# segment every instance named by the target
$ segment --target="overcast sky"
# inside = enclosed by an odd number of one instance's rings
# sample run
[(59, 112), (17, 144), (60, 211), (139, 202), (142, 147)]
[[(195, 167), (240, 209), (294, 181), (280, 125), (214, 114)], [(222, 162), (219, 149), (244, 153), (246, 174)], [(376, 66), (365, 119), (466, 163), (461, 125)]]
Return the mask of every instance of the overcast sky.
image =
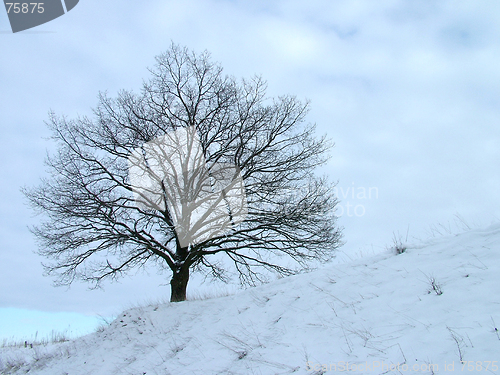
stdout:
[[(2, 172), (0, 222), (0, 337), (24, 337), (70, 326), (75, 333), (84, 332), (95, 323), (95, 315), (112, 316), (127, 307), (150, 299), (169, 298), (168, 275), (158, 275), (154, 269), (127, 277), (118, 284), (104, 284), (105, 290), (88, 291), (86, 284), (76, 283), (70, 288), (54, 288), (50, 277), (43, 277), (42, 258), (35, 254), (36, 243), (26, 226), (38, 223), (18, 190), (21, 186), (34, 186), (45, 173), (44, 157), (53, 148), (44, 124), (49, 110), (71, 117), (90, 114), (101, 90), (113, 96), (121, 89), (139, 90), (156, 56), (167, 49), (172, 41), (198, 52), (209, 50), (214, 60), (221, 63), (227, 74), (242, 78), (260, 74), (268, 81), (268, 95), (293, 94), (312, 101), (308, 121), (316, 123), (319, 135), (326, 133), (336, 142), (331, 161), (323, 171), (338, 183), (340, 222), (345, 228), (343, 252), (354, 258), (386, 250), (395, 233), (425, 239), (432, 234), (431, 227), (452, 226), (456, 214), (472, 225), (485, 225), (500, 217), (500, 69), (500, 3), (496, 1), (327, 0), (239, 1), (217, 0), (155, 0), (134, 2), (82, 0), (71, 12), (42, 26), (12, 35), (6, 13), (0, 9), (0, 167)], [(204, 291), (223, 290), (225, 286), (203, 285)], [(195, 294), (196, 280), (187, 291)]]

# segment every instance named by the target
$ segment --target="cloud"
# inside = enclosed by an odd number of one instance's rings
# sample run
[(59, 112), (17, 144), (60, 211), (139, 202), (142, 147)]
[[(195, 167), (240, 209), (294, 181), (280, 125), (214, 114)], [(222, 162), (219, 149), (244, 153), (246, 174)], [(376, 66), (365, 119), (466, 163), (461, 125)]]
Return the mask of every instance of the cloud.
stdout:
[(116, 0), (105, 2), (87, 0), (66, 15), (36, 29), (55, 33), (0, 34), (3, 48), (0, 56), (1, 150), (0, 168), (4, 174), (0, 187), (4, 203), (1, 208), (0, 283), (9, 287), (2, 291), (1, 305), (49, 310), (94, 311), (111, 311), (122, 301), (141, 297), (141, 291), (148, 290), (152, 299), (169, 293), (158, 284), (168, 283), (164, 276), (137, 275), (121, 284), (106, 287), (106, 292), (85, 292), (85, 286), (76, 284), (70, 291), (51, 288), (49, 279), (41, 277), (40, 258), (33, 254), (36, 247), (25, 225), (37, 221), (25, 207), (18, 186), (35, 184), (43, 173), (44, 150), (55, 146), (41, 138), (48, 134), (43, 124), (49, 109), (68, 116), (91, 115), (99, 90), (108, 90), (112, 97), (120, 89), (139, 90), (156, 55), (165, 50), (172, 41), (200, 52), (207, 49), (229, 74), (239, 78), (260, 74), (269, 82), (269, 95), (294, 94), (303, 99), (312, 99), (308, 121), (317, 123), (319, 133), (327, 133), (336, 143), (330, 164), (322, 170), (343, 187), (377, 187), (378, 197), (369, 199), (343, 199), (342, 204), (364, 205), (364, 216), (342, 216), (348, 244), (345, 251), (374, 248), (378, 251), (391, 241), (393, 231), (405, 232), (409, 224), (411, 235), (424, 236), (429, 225), (450, 220), (456, 211), (469, 218), (500, 215), (498, 194), (500, 129), (498, 49), (500, 5), (495, 2), (390, 0), (377, 2), (366, 0), (263, 1), (179, 0), (122, 3)]

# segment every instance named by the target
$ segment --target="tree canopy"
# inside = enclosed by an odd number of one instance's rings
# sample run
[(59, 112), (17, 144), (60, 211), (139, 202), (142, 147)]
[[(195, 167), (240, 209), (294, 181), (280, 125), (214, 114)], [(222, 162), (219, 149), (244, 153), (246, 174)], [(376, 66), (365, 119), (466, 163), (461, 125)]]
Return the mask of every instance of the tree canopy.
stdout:
[(237, 274), (241, 283), (253, 285), (263, 280), (266, 274), (290, 275), (306, 268), (313, 262), (330, 260), (341, 243), (341, 231), (336, 222), (334, 184), (315, 174), (316, 168), (326, 162), (332, 143), (325, 137), (315, 137), (315, 126), (304, 121), (310, 104), (288, 95), (272, 98), (266, 97), (266, 82), (259, 77), (239, 81), (224, 74), (221, 66), (213, 62), (208, 52), (198, 54), (173, 44), (167, 51), (159, 56), (140, 92), (122, 91), (114, 98), (101, 93), (92, 115), (71, 119), (51, 113), (48, 123), (58, 147), (57, 152), (46, 159), (49, 175), (36, 187), (23, 189), (31, 205), (45, 217), (42, 223), (31, 229), (39, 242), (39, 252), (51, 262), (44, 265), (49, 274), (55, 274), (57, 284), (68, 285), (78, 278), (98, 287), (104, 279), (114, 279), (131, 270), (151, 263), (171, 272), (171, 301), (185, 300), (190, 271), (199, 271), (223, 280)]

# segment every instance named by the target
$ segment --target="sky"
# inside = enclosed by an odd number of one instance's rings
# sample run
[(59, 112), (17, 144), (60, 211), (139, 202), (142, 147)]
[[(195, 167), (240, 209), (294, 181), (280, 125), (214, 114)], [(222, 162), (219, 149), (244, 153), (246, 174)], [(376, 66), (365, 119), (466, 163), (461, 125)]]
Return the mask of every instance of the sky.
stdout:
[[(338, 183), (340, 225), (344, 227), (344, 242), (340, 258), (345, 259), (374, 254), (390, 246), (394, 235), (414, 241), (444, 232), (485, 225), (500, 218), (499, 172), (500, 150), (500, 23), (500, 4), (496, 1), (324, 0), (301, 1), (157, 0), (135, 2), (83, 0), (70, 12), (46, 24), (13, 35), (5, 12), (0, 10), (0, 146), (0, 194), (0, 339), (68, 329), (76, 335), (87, 331), (99, 321), (98, 315), (109, 317), (130, 306), (169, 297), (168, 275), (149, 269), (131, 275), (114, 284), (106, 283), (103, 290), (89, 290), (86, 284), (76, 282), (69, 288), (53, 288), (51, 278), (43, 276), (42, 258), (35, 253), (37, 245), (27, 226), (39, 223), (20, 192), (21, 186), (35, 186), (46, 173), (44, 157), (55, 150), (45, 124), (50, 110), (70, 118), (91, 114), (100, 91), (113, 96), (121, 89), (139, 91), (157, 55), (168, 49), (172, 41), (197, 52), (208, 50), (228, 75), (240, 78), (261, 75), (268, 83), (268, 96), (288, 94), (312, 101), (307, 121), (317, 124), (318, 135), (326, 134), (335, 142), (330, 161), (321, 171)], [(235, 287), (200, 283), (195, 279), (188, 288), (188, 294), (221, 292)]]

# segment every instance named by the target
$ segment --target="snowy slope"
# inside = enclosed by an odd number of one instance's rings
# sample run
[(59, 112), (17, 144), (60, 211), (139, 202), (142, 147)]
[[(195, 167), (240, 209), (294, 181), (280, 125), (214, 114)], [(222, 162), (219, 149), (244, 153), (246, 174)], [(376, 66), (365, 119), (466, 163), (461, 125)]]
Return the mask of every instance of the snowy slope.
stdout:
[[(500, 319), (500, 224), (481, 230), (475, 230), (410, 246), (404, 254), (396, 255), (390, 251), (344, 264), (326, 267), (317, 271), (292, 277), (226, 297), (136, 308), (126, 311), (105, 329), (70, 342), (31, 349), (19, 348), (0, 348), (0, 373), (7, 374), (81, 375), (86, 374), (162, 375), (171, 374), (318, 374), (343, 372), (348, 364), (349, 373), (472, 373), (500, 373)], [(8, 368), (17, 363), (21, 368)], [(435, 279), (435, 290), (430, 284)]]

